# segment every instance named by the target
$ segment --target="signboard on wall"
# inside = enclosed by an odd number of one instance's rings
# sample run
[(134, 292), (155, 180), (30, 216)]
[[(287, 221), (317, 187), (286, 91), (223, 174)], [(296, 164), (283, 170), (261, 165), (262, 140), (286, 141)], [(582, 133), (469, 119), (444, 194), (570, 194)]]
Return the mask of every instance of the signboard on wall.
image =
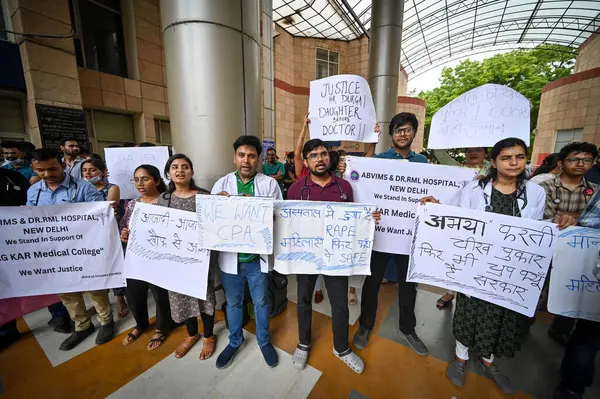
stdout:
[(36, 104), (36, 108), (42, 144), (43, 148), (60, 148), (60, 140), (70, 137), (74, 137), (77, 141), (80, 147), (84, 147), (89, 150), (88, 136), (86, 127), (85, 114), (84, 110), (70, 108), (53, 106), (41, 104)]

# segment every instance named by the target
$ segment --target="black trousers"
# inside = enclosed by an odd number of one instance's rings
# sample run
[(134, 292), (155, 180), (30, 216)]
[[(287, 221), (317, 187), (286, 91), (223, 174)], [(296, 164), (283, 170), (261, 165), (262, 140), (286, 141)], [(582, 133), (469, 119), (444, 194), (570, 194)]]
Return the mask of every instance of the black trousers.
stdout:
[[(334, 340), (334, 348), (336, 352), (341, 353), (349, 349), (349, 344), (348, 340), (349, 334), (348, 284), (348, 276), (327, 276), (323, 275), (332, 309), (332, 325)], [(299, 340), (302, 345), (311, 345), (312, 312), (312, 298), (316, 282), (319, 275), (307, 275), (297, 274), (298, 294), (297, 308), (298, 318)]]
[(586, 388), (592, 385), (594, 381), (595, 369), (595, 361), (597, 353), (600, 349), (600, 323), (588, 320), (579, 319), (577, 324), (566, 348), (561, 368), (562, 385), (566, 388), (583, 396)]
[(361, 315), (359, 321), (361, 326), (370, 330), (374, 328), (378, 305), (378, 296), (381, 284), (384, 277), (386, 268), (390, 259), (393, 258), (397, 268), (398, 274), (399, 324), (400, 331), (405, 334), (413, 333), (416, 325), (416, 318), (414, 310), (417, 292), (416, 287), (418, 284), (406, 281), (409, 259), (409, 255), (397, 255), (373, 251), (371, 258), (371, 275), (366, 277), (363, 287), (361, 302)]
[(168, 291), (162, 288), (141, 280), (133, 279), (127, 279), (127, 290), (126, 294), (128, 305), (134, 317), (138, 329), (142, 331), (149, 327), (149, 323), (148, 306), (147, 301), (149, 288), (152, 292), (156, 305), (156, 329), (167, 333), (171, 331), (172, 327), (171, 315)]

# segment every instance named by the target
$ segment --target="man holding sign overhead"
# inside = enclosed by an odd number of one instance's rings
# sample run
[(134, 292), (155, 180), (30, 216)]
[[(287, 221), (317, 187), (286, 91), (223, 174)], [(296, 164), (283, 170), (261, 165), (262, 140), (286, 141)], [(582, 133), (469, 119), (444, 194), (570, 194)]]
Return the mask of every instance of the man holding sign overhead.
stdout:
[[(227, 252), (221, 252), (219, 256), (219, 263), (222, 273), (222, 281), (225, 291), (227, 303), (227, 317), (230, 334), (230, 342), (217, 358), (216, 367), (222, 369), (230, 365), (237, 353), (242, 349), (246, 342), (243, 336), (242, 327), (244, 290), (246, 281), (249, 287), (254, 306), (256, 321), (256, 332), (257, 340), (266, 362), (269, 367), (275, 367), (278, 363), (278, 356), (270, 341), (269, 328), (268, 273), (272, 266), (272, 259), (265, 255), (250, 254)], [(237, 170), (219, 179), (212, 189), (212, 194), (266, 197), (282, 200), (282, 193), (276, 180), (257, 171), (262, 150), (261, 140), (254, 136), (241, 136), (233, 143), (234, 153), (234, 160)]]
[[(288, 193), (288, 200), (302, 200), (344, 202), (353, 202), (353, 189), (347, 181), (332, 174), (329, 170), (329, 152), (323, 141), (319, 139), (312, 139), (305, 144), (302, 151), (305, 166), (309, 169), (309, 175), (302, 178), (291, 186)], [(364, 369), (364, 363), (360, 357), (351, 351), (348, 340), (348, 324), (349, 320), (348, 299), (348, 276), (332, 276), (324, 275), (332, 310), (332, 323), (334, 339), (334, 354), (354, 371), (360, 374)], [(312, 296), (319, 274), (297, 274), (298, 288), (298, 301), (297, 305), (299, 336), (299, 342), (293, 357), (293, 363), (296, 368), (305, 369), (311, 344), (312, 304)], [(379, 211), (375, 211), (372, 218), (377, 221), (381, 218)]]

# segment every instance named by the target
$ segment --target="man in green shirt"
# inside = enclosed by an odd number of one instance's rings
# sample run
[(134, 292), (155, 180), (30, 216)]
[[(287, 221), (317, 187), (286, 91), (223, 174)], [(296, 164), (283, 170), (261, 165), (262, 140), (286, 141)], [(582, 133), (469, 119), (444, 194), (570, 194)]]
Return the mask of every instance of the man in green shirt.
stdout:
[(267, 150), (267, 156), (266, 161), (263, 165), (264, 174), (275, 179), (278, 183), (282, 191), (284, 187), (283, 184), (285, 176), (285, 168), (282, 163), (277, 161), (276, 151), (273, 147)]

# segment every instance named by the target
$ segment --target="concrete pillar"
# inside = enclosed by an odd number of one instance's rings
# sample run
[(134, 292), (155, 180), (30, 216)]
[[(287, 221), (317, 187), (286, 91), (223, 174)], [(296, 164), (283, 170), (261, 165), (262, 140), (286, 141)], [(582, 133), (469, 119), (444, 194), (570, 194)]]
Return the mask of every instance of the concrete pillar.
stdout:
[(195, 162), (195, 177), (198, 184), (209, 190), (218, 178), (233, 170), (233, 142), (239, 135), (260, 135), (260, 116), (262, 111), (260, 85), (260, 9), (259, 0), (161, 0), (161, 17), (168, 86), (169, 110), (173, 144), (176, 151), (185, 153)]
[(388, 134), (389, 122), (396, 112), (396, 108), (398, 88), (404, 5), (404, 1), (388, 0), (372, 0), (371, 36), (369, 60), (368, 79), (371, 89), (379, 123), (382, 131), (379, 142), (376, 148), (376, 153), (384, 151), (391, 145), (391, 139)]

